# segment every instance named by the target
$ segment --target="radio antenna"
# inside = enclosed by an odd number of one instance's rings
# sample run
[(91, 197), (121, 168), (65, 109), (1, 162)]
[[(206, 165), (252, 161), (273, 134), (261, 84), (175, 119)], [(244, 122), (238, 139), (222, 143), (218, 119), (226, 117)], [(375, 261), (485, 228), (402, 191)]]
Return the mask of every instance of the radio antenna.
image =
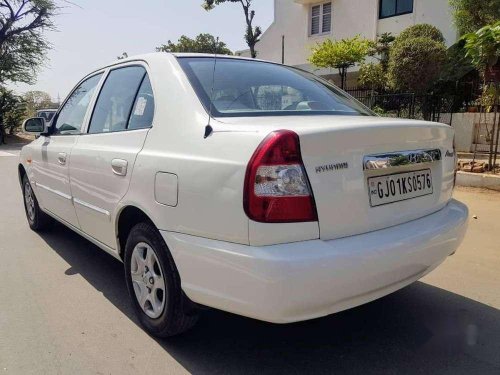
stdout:
[(217, 49), (219, 42), (219, 37), (217, 37), (214, 46), (214, 54), (213, 61), (214, 59), (213, 69), (212, 82), (210, 95), (209, 112), (208, 124), (205, 128), (205, 132), (204, 137), (205, 139), (212, 134), (213, 130), (213, 129), (210, 124), (211, 122), (213, 106), (214, 94), (215, 78), (217, 59)]

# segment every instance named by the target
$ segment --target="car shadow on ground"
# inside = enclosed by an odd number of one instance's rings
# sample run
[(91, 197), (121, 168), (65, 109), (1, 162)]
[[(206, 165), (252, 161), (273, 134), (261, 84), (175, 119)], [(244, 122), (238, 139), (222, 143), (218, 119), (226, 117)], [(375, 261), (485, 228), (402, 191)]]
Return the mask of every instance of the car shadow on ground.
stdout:
[[(356, 374), (381, 373), (500, 374), (500, 310), (422, 282), (417, 283), (377, 301), (321, 319), (286, 325), (269, 324), (214, 310), (204, 311), (199, 322), (195, 328), (181, 336), (157, 342), (189, 372), (196, 373), (349, 373)], [(70, 265), (66, 275), (79, 274), (135, 323), (139, 324), (130, 306), (124, 279), (122, 264), (70, 230), (60, 224), (53, 230), (41, 235), (47, 244)]]

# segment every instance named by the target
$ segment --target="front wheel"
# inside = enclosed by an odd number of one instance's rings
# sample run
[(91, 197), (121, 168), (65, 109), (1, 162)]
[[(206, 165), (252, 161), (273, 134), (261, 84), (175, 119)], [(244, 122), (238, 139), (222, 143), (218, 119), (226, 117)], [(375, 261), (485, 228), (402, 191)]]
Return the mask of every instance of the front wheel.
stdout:
[(25, 174), (22, 179), (23, 183), (23, 194), (25, 210), (26, 215), (30, 228), (35, 231), (41, 231), (51, 226), (53, 222), (52, 218), (41, 210), (28, 178)]
[(149, 223), (140, 223), (133, 227), (126, 242), (124, 263), (126, 283), (135, 313), (148, 332), (157, 337), (167, 337), (177, 335), (191, 328), (196, 322), (198, 317), (195, 311), (186, 311), (187, 299), (183, 294), (180, 285), (180, 278), (172, 257), (167, 246), (157, 229)]

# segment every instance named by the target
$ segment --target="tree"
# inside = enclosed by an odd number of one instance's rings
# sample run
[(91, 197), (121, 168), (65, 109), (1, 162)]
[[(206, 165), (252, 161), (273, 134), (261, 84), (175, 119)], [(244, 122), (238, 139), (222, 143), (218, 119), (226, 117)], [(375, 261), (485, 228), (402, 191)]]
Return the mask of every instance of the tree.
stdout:
[(358, 82), (362, 87), (371, 89), (372, 90), (378, 90), (385, 89), (387, 85), (387, 74), (390, 50), (395, 38), (392, 34), (387, 32), (378, 36), (376, 42), (371, 44), (371, 45), (368, 55), (380, 61), (378, 64), (374, 63), (361, 63), (358, 78)]
[(14, 131), (20, 128), (23, 122), (26, 117), (26, 106), (24, 101), (21, 97), (17, 96), (15, 98), (15, 102), (10, 106), (9, 110), (5, 113), (4, 118), (4, 126), (6, 130), (7, 128), (10, 135), (14, 134)]
[(387, 32), (380, 35), (377, 39), (376, 43), (373, 44), (371, 49), (368, 55), (375, 57), (380, 61), (380, 67), (384, 73), (387, 71), (389, 56), (390, 49), (396, 37)]
[[(481, 103), (483, 107), (495, 108), (495, 117), (493, 121), (493, 127), (491, 131), (490, 142), (489, 165), (493, 165), (496, 161), (496, 154), (498, 150), (498, 142), (500, 134), (500, 126), (496, 124), (496, 116), (499, 94), (498, 82), (494, 83), (487, 82), (487, 76), (489, 71), (497, 64), (500, 57), (500, 21), (493, 24), (485, 26), (473, 33), (466, 34), (463, 38), (465, 41), (466, 56), (470, 58), (473, 64), (480, 72), (483, 77), (483, 92), (481, 98)], [(492, 164), (493, 146), (496, 126), (497, 127), (496, 136), (495, 159), (493, 164)]]
[(322, 43), (318, 43), (312, 50), (312, 54), (308, 60), (317, 67), (324, 68), (333, 68), (338, 69), (341, 80), (341, 88), (345, 87), (348, 69), (356, 64), (364, 61), (373, 45), (373, 42), (367, 39), (363, 39), (359, 35), (349, 39), (343, 39), (338, 41), (334, 41), (327, 39)]
[(440, 79), (444, 84), (453, 84), (453, 91), (455, 91), (456, 82), (463, 78), (467, 74), (474, 70), (474, 67), (472, 63), (470, 58), (466, 56), (466, 52), (464, 48), (465, 44), (465, 40), (461, 39), (447, 49), (447, 58), (442, 70), (442, 73)]
[(162, 45), (155, 49), (159, 52), (182, 52), (205, 53), (213, 54), (214, 53), (226, 55), (232, 55), (232, 52), (227, 47), (225, 43), (217, 40), (213, 35), (206, 33), (201, 33), (193, 39), (183, 35), (178, 39), (177, 43), (168, 40), (167, 44)]
[(416, 25), (402, 32), (396, 39), (391, 49), (389, 58), (388, 71), (388, 81), (390, 86), (396, 90), (424, 93), (430, 89), (440, 76), (443, 66), (447, 58), (447, 50), (442, 35), (436, 34), (434, 26), (426, 25)]
[(228, 3), (240, 3), (242, 7), (245, 17), (246, 24), (245, 33), (244, 37), (249, 48), (251, 53), (252, 58), (257, 58), (257, 53), (255, 49), (255, 45), (259, 42), (262, 31), (259, 26), (254, 27), (253, 22), (255, 14), (255, 11), (251, 9), (252, 0), (204, 0), (202, 5), (204, 9), (208, 11), (212, 9), (217, 5)]
[(43, 37), (43, 30), (53, 27), (52, 19), (57, 8), (53, 0), (0, 0), (0, 84), (7, 81), (33, 83), (38, 69), (42, 62), (45, 54), (49, 48), (49, 44)]
[(5, 129), (9, 128), (11, 134), (16, 126), (19, 126), (21, 121), (24, 116), (21, 105), (22, 104), (22, 100), (19, 96), (15, 95), (12, 91), (0, 86), (0, 145), (5, 143)]
[(496, 65), (500, 56), (500, 20), (494, 24), (483, 27), (475, 32), (467, 34), (462, 38), (466, 41), (464, 47), (466, 51), (466, 56), (470, 58), (475, 67), (484, 75), (486, 75), (488, 69)]
[(500, 0), (449, 0), (449, 1), (451, 7), (455, 25), (456, 25), (460, 35), (473, 32), (489, 24), (492, 24), (500, 19)]
[(57, 104), (53, 103), (49, 94), (45, 92), (41, 91), (29, 91), (24, 94), (23, 98), (26, 106), (26, 117), (35, 117), (37, 110), (42, 109), (53, 108), (57, 108)]

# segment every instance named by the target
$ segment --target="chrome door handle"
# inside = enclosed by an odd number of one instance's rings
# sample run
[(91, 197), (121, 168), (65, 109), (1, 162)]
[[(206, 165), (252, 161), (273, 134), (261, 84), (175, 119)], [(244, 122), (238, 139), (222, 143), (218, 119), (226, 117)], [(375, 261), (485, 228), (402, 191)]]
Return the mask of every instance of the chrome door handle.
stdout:
[(61, 152), (60, 154), (59, 152), (57, 159), (59, 164), (64, 165), (66, 164), (66, 160), (67, 154), (63, 152)]
[(127, 169), (128, 163), (126, 160), (120, 159), (114, 159), (111, 161), (111, 165), (113, 173), (117, 175), (124, 176), (127, 174)]

